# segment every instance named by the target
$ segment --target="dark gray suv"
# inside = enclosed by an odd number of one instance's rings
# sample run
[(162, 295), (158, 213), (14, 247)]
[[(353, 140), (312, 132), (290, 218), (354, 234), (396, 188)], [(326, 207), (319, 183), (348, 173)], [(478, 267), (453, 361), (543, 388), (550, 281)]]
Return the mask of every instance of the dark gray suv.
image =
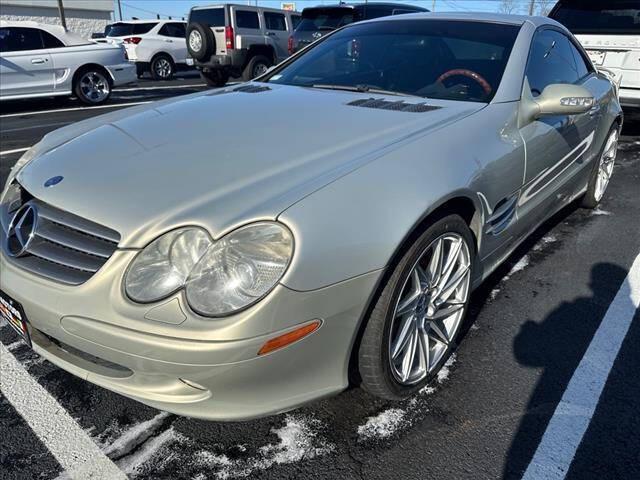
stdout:
[(411, 5), (392, 3), (373, 3), (351, 4), (342, 3), (338, 4), (305, 8), (302, 13), (302, 19), (289, 39), (289, 53), (292, 54), (328, 33), (345, 25), (359, 21), (400, 14), (423, 12), (429, 12), (424, 8)]

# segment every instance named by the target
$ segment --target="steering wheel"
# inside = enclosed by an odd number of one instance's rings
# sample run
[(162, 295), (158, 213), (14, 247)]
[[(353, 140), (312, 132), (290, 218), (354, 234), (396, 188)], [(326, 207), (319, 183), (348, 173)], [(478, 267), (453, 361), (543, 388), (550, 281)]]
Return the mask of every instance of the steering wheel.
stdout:
[(482, 88), (487, 95), (490, 95), (493, 89), (487, 80), (479, 74), (471, 70), (465, 69), (452, 69), (440, 75), (436, 81), (437, 83), (441, 83), (445, 80), (451, 77), (456, 76), (463, 76), (471, 79), (477, 82)]

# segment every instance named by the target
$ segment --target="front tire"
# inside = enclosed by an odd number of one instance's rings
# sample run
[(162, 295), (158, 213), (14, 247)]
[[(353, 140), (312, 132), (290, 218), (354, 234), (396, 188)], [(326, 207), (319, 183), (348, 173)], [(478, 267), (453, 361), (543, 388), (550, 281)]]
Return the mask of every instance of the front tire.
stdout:
[(103, 69), (97, 68), (87, 68), (79, 72), (76, 80), (74, 84), (74, 92), (80, 101), (88, 105), (99, 105), (105, 103), (110, 97), (112, 89), (112, 83), (108, 74)]
[(603, 197), (610, 180), (612, 174), (615, 161), (620, 130), (620, 126), (616, 123), (612, 127), (608, 134), (595, 165), (588, 184), (587, 190), (582, 199), (581, 205), (585, 208), (592, 209), (596, 208)]
[(229, 74), (225, 72), (218, 70), (206, 72), (202, 71), (200, 73), (201, 77), (209, 87), (219, 88), (225, 86), (229, 79)]
[(153, 58), (150, 65), (151, 74), (153, 79), (158, 81), (163, 80), (169, 80), (174, 77), (175, 71), (175, 65), (172, 59), (167, 55), (161, 54)]
[(385, 399), (397, 400), (406, 398), (421, 388), (434, 377), (451, 354), (467, 309), (471, 288), (472, 269), (475, 249), (472, 234), (463, 219), (457, 215), (449, 215), (435, 222), (417, 238), (394, 267), (375, 303), (363, 335), (358, 354), (358, 366), (363, 388), (372, 394)]

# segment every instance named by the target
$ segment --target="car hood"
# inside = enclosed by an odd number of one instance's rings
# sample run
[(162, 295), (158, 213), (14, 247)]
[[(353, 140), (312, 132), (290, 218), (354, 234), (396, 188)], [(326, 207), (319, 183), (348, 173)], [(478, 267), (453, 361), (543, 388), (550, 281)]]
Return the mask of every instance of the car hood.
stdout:
[[(235, 86), (109, 114), (72, 125), (47, 135), (37, 147), (39, 154), (18, 173), (18, 180), (28, 192), (45, 202), (118, 231), (121, 235), (121, 248), (141, 248), (159, 235), (178, 226), (192, 225), (205, 227), (215, 238), (246, 222), (263, 219), (274, 219), (289, 206), (327, 184), (382, 156), (396, 146), (478, 111), (484, 104), (457, 102), (428, 102), (438, 108), (427, 112), (415, 113), (347, 105), (351, 101), (369, 97), (358, 93), (275, 85), (266, 90), (255, 88), (239, 92)], [(384, 97), (389, 101), (423, 102), (416, 97)], [(56, 175), (64, 178), (59, 184), (46, 188), (45, 182)]]

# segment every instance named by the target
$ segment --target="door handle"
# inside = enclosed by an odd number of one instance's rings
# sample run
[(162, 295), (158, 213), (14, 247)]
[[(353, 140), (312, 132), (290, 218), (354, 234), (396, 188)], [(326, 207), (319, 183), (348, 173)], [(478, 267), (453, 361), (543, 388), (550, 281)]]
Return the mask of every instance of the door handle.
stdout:
[(173, 43), (173, 41), (169, 39), (165, 39), (165, 42), (169, 43)]
[(31, 59), (31, 63), (34, 64), (43, 64), (45, 63), (45, 59), (39, 58), (33, 58), (35, 59)]
[(271, 36), (275, 36), (275, 33), (273, 32), (266, 32), (266, 35)]

